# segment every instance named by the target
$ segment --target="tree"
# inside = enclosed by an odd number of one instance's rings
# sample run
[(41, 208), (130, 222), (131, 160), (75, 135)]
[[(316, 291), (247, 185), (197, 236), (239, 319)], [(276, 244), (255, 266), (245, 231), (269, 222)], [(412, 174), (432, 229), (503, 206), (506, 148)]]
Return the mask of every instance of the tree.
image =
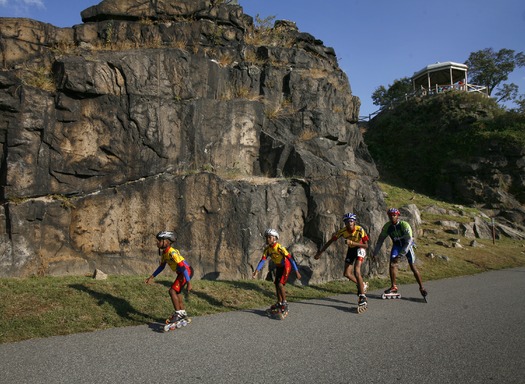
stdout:
[(413, 93), (413, 88), (411, 79), (407, 77), (403, 77), (405, 78), (398, 79), (393, 82), (393, 84), (388, 86), (388, 89), (382, 85), (377, 88), (373, 93), (371, 97), (374, 105), (379, 105), (377, 106), (384, 107), (390, 105), (396, 101), (400, 101), (405, 100), (407, 94)]
[(512, 83), (508, 84), (503, 84), (495, 93), (497, 103), (502, 102), (514, 100), (518, 97), (518, 87), (515, 83)]
[[(465, 63), (469, 69), (470, 83), (486, 86), (490, 97), (495, 88), (508, 79), (508, 75), (517, 67), (521, 67), (525, 66), (525, 56), (523, 52), (515, 53), (515, 51), (510, 49), (502, 49), (496, 52), (492, 48), (488, 48), (471, 53)], [(503, 87), (498, 91), (498, 96), (500, 100), (510, 100), (517, 95), (511, 93), (516, 89), (512, 85), (516, 86), (512, 82), (509, 86)]]
[(516, 112), (517, 110), (517, 112), (525, 114), (525, 95), (522, 95), (520, 96), (514, 100), (514, 101), (517, 106)]

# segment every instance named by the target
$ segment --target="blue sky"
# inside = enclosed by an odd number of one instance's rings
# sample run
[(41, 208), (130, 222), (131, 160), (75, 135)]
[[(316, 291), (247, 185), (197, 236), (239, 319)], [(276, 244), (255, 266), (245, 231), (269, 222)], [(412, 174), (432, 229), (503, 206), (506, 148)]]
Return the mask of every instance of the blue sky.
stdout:
[[(258, 14), (263, 19), (269, 16), (294, 21), (301, 32), (307, 32), (323, 41), (325, 45), (334, 48), (341, 68), (348, 76), (353, 94), (359, 97), (362, 103), (360, 115), (367, 115), (377, 110), (371, 99), (371, 95), (379, 85), (389, 86), (396, 79), (408, 77), (431, 63), (451, 61), (464, 63), (471, 52), (492, 47), (496, 52), (504, 47), (518, 52), (525, 51), (525, 0), (441, 0), (437, 1), (411, 0), (238, 0), (245, 12), (254, 17)], [(101, 1), (95, 0), (0, 0), (0, 17), (27, 17), (62, 27), (68, 27), (82, 23), (79, 12)], [(525, 67), (512, 73), (508, 81), (518, 85), (520, 94), (525, 94)]]

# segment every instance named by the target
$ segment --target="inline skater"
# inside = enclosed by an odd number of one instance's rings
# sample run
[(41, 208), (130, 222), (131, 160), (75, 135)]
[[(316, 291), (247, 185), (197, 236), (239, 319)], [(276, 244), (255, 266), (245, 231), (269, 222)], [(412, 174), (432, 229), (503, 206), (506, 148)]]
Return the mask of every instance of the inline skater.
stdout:
[(358, 295), (358, 313), (367, 308), (367, 301), (366, 294), (368, 287), (368, 283), (363, 281), (361, 270), (362, 263), (366, 255), (366, 250), (368, 246), (369, 237), (363, 228), (356, 224), (357, 220), (357, 216), (352, 213), (346, 213), (343, 217), (343, 221), (345, 226), (333, 234), (330, 240), (327, 241), (314, 257), (317, 261), (323, 252), (334, 242), (343, 236), (348, 247), (346, 255), (343, 276), (356, 284)]
[(267, 246), (264, 251), (261, 259), (252, 275), (253, 279), (257, 276), (258, 272), (262, 269), (265, 264), (269, 256), (276, 266), (276, 273), (274, 282), (276, 289), (276, 294), (277, 300), (276, 304), (272, 305), (269, 311), (273, 313), (279, 312), (285, 316), (288, 312), (288, 304), (286, 298), (286, 293), (285, 286), (289, 277), (289, 275), (292, 269), (295, 271), (297, 279), (301, 278), (296, 262), (290, 253), (282, 245), (277, 242), (279, 238), (279, 233), (274, 229), (268, 228), (264, 234)]
[(420, 292), (425, 299), (428, 294), (423, 285), (421, 276), (415, 264), (416, 257), (414, 250), (414, 241), (412, 229), (409, 223), (400, 219), (400, 211), (396, 208), (391, 208), (387, 211), (390, 221), (384, 224), (376, 245), (372, 254), (373, 259), (378, 254), (383, 243), (386, 238), (390, 237), (392, 241), (392, 247), (390, 253), (389, 271), (391, 282), (390, 288), (385, 291), (385, 295), (398, 293), (398, 288), (396, 284), (399, 258), (406, 257), (407, 260), (419, 287)]
[(171, 269), (177, 273), (176, 278), (169, 290), (169, 294), (175, 311), (167, 320), (167, 323), (176, 323), (182, 320), (188, 319), (188, 315), (183, 301), (182, 288), (186, 285), (189, 292), (191, 289), (191, 278), (192, 272), (190, 266), (182, 256), (178, 250), (171, 246), (177, 240), (173, 231), (161, 231), (156, 236), (158, 249), (161, 256), (159, 267), (146, 279), (145, 283), (149, 285), (155, 277), (164, 270), (167, 263)]

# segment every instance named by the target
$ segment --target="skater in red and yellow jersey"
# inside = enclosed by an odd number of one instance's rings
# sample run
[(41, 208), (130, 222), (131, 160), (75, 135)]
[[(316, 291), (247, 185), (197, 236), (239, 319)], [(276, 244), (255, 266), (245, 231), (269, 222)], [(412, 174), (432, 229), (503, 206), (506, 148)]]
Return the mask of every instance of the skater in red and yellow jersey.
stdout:
[(158, 274), (162, 272), (167, 264), (173, 271), (177, 272), (177, 277), (169, 290), (169, 294), (175, 311), (169, 319), (169, 322), (175, 322), (188, 318), (183, 301), (182, 288), (186, 285), (189, 292), (191, 289), (191, 268), (177, 249), (173, 248), (172, 245), (176, 240), (174, 232), (170, 231), (161, 231), (156, 236), (158, 249), (161, 254), (161, 258), (159, 266), (145, 282), (149, 284)]
[(368, 283), (364, 282), (361, 273), (361, 266), (366, 256), (366, 250), (368, 246), (369, 237), (363, 228), (356, 224), (357, 216), (352, 213), (346, 213), (343, 217), (344, 227), (337, 231), (332, 236), (317, 253), (313, 258), (319, 259), (322, 253), (335, 241), (342, 237), (344, 238), (348, 248), (345, 260), (344, 276), (356, 284), (358, 292), (358, 305), (362, 306), (366, 306), (367, 302), (366, 294), (368, 287)]
[(265, 236), (267, 246), (264, 251), (261, 259), (256, 269), (253, 273), (252, 277), (255, 278), (257, 274), (263, 267), (269, 255), (276, 266), (276, 274), (274, 283), (276, 288), (277, 303), (270, 308), (272, 310), (279, 310), (283, 313), (286, 313), (288, 309), (288, 304), (286, 300), (286, 296), (285, 285), (292, 269), (295, 271), (297, 279), (301, 278), (297, 265), (291, 254), (282, 245), (277, 242), (279, 235), (275, 229), (267, 229), (264, 234)]

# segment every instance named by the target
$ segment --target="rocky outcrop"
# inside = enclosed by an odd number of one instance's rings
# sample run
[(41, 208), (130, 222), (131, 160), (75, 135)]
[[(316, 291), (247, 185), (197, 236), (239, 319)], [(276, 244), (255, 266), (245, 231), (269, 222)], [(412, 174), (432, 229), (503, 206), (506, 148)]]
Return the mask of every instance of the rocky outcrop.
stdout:
[(335, 52), (309, 34), (300, 32), (293, 22), (277, 21), (272, 28), (254, 26), (252, 17), (244, 14), (240, 6), (206, 0), (150, 1), (132, 0), (106, 0), (82, 12), (83, 24), (64, 29), (27, 19), (0, 19), (0, 125), (1, 139), (0, 276), (91, 274), (97, 268), (107, 273), (149, 273), (157, 262), (154, 234), (163, 228), (176, 230), (178, 247), (194, 268), (196, 278), (237, 279), (249, 276), (261, 256), (264, 228), (275, 227), (281, 232), (281, 243), (292, 250), (301, 267), (304, 283), (338, 279), (342, 272), (344, 244), (333, 245), (321, 261), (312, 261), (316, 250), (341, 224), (341, 214), (353, 210), (367, 229), (376, 235), (385, 219), (383, 198), (376, 183), (378, 173), (357, 126), (360, 100), (352, 95), (347, 77), (338, 66)]

